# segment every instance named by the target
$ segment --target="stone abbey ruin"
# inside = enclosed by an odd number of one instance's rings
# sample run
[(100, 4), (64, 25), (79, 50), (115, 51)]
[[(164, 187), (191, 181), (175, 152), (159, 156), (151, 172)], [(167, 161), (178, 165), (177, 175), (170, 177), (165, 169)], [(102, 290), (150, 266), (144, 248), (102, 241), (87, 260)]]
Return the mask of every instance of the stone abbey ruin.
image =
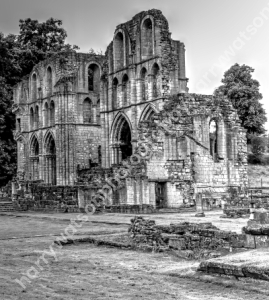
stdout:
[(18, 149), (18, 174), (13, 186), (13, 192), (18, 208), (52, 209), (69, 208), (69, 212), (83, 207), (94, 199), (101, 205), (117, 207), (119, 212), (124, 207), (178, 208), (185, 205), (194, 205), (198, 199), (210, 194), (217, 203), (232, 186), (241, 190), (247, 186), (247, 152), (245, 131), (242, 127), (237, 114), (231, 103), (225, 98), (189, 93), (185, 69), (185, 47), (183, 43), (172, 39), (167, 20), (159, 10), (154, 9), (139, 13), (126, 23), (117, 26), (113, 38), (104, 55), (78, 53), (60, 54), (36, 65), (30, 74), (14, 87), (14, 105), (13, 110), (16, 115), (16, 129), (14, 133)]

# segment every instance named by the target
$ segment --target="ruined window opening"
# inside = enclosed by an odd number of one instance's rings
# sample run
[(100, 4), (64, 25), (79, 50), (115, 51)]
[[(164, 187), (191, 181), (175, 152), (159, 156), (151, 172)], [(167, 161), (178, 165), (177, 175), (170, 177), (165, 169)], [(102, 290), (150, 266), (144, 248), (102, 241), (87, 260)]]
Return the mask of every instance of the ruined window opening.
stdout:
[(34, 139), (33, 137), (30, 150), (30, 168), (31, 172), (30, 179), (33, 180), (38, 180), (39, 178), (39, 143), (36, 137), (34, 135)]
[(45, 181), (47, 184), (56, 185), (56, 148), (55, 141), (51, 133), (49, 133), (45, 141), (45, 146), (44, 165), (45, 177)]
[(152, 88), (153, 98), (154, 98), (158, 97), (160, 93), (159, 92), (160, 87), (159, 86), (158, 81), (160, 73), (160, 69), (157, 63), (155, 63), (152, 68), (152, 81), (153, 79)]
[(214, 120), (212, 120), (209, 125), (209, 130), (210, 148), (210, 154), (213, 158), (215, 162), (216, 161), (218, 160), (218, 144), (217, 146), (218, 141), (217, 130), (218, 132), (217, 122)]
[(98, 149), (98, 162), (101, 167), (102, 161), (102, 156), (101, 147), (99, 144)]
[(153, 54), (153, 25), (150, 17), (143, 22), (141, 33), (141, 50), (142, 60), (150, 58)]
[(122, 81), (122, 91), (123, 101), (123, 105), (127, 105), (128, 99), (128, 85), (129, 79), (127, 75), (125, 74)]
[(48, 104), (46, 101), (44, 108), (44, 125), (46, 128), (49, 124), (49, 109)]
[(21, 129), (21, 119), (19, 118), (17, 118), (17, 131), (19, 131), (20, 133)]
[(101, 124), (100, 115), (100, 100), (97, 100), (96, 111), (96, 121), (99, 126)]
[(131, 135), (131, 131), (128, 123), (125, 119), (125, 121), (122, 126), (119, 136), (120, 144), (121, 155), (121, 159), (124, 160), (131, 156), (132, 154), (132, 150)]
[(32, 107), (30, 110), (30, 130), (33, 130), (34, 128), (34, 111)]
[(88, 90), (94, 92), (99, 93), (100, 87), (100, 70), (99, 66), (95, 64), (91, 64), (88, 68)]
[(124, 67), (124, 38), (122, 33), (120, 32), (118, 32), (114, 39), (114, 55), (115, 63), (114, 61), (115, 69), (116, 70), (120, 69)]
[(51, 96), (52, 94), (52, 71), (51, 67), (48, 67), (47, 72), (47, 96)]
[(53, 101), (51, 101), (50, 106), (50, 126), (54, 126), (55, 124), (55, 106)]
[(147, 72), (146, 68), (142, 68), (141, 73), (141, 86), (142, 100), (144, 101), (148, 99), (148, 79)]
[(91, 123), (92, 121), (92, 103), (91, 99), (87, 98), (86, 98), (83, 103), (83, 123)]
[(34, 125), (35, 129), (38, 129), (39, 127), (39, 108), (37, 105), (35, 109), (34, 120)]
[(117, 78), (114, 78), (112, 85), (112, 109), (116, 109), (117, 107), (118, 90), (118, 82)]
[(37, 99), (37, 75), (35, 74), (33, 74), (32, 79), (32, 101), (36, 101)]

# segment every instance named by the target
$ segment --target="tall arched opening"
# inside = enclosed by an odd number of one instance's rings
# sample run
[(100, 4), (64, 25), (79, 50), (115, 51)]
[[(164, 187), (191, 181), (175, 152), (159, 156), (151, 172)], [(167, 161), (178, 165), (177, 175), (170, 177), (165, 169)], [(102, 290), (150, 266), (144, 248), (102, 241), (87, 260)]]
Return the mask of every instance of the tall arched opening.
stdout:
[(122, 82), (122, 99), (123, 99), (122, 101), (124, 106), (127, 105), (128, 101), (128, 89), (129, 79), (127, 74), (126, 73), (123, 77)]
[(148, 99), (148, 76), (147, 69), (143, 67), (140, 73), (141, 81), (141, 87), (142, 101), (144, 101)]
[(55, 124), (55, 106), (54, 101), (51, 101), (50, 106), (50, 126), (54, 126)]
[(56, 185), (56, 148), (55, 141), (51, 133), (49, 133), (45, 139), (44, 148), (44, 153), (45, 153), (44, 157), (44, 161), (45, 183), (53, 185)]
[(92, 121), (92, 103), (91, 99), (87, 97), (83, 102), (83, 123), (92, 123), (93, 119)]
[(142, 25), (141, 36), (141, 52), (142, 60), (147, 59), (153, 56), (153, 26), (152, 22), (150, 18), (149, 18), (145, 20)]
[(47, 96), (51, 96), (52, 94), (52, 71), (51, 67), (48, 67), (47, 70)]
[(122, 32), (118, 32), (115, 37), (114, 40), (114, 66), (115, 70), (116, 70), (120, 69), (124, 67), (124, 39), (123, 34)]
[(113, 79), (112, 88), (112, 109), (116, 109), (117, 108), (118, 98), (118, 79), (116, 78)]
[(98, 65), (94, 64), (90, 64), (90, 65), (88, 68), (88, 90), (97, 93), (99, 93), (100, 89), (100, 69)]
[(112, 133), (112, 163), (115, 164), (120, 164), (122, 160), (126, 159), (132, 155), (132, 136), (131, 129), (129, 123), (126, 118), (122, 115), (120, 115), (117, 119), (114, 126)]
[(30, 144), (30, 180), (39, 180), (39, 143), (36, 136), (34, 136)]
[(158, 64), (156, 63), (155, 62), (152, 68), (152, 94), (153, 98), (160, 96), (160, 85), (159, 81), (160, 77), (160, 69)]

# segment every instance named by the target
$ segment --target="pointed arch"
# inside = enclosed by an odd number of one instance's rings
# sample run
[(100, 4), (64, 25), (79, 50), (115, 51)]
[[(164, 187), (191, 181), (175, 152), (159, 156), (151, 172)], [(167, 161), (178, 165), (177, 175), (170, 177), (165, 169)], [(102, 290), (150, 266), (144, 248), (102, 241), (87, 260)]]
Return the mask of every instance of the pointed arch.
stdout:
[(30, 144), (30, 155), (31, 157), (35, 157), (39, 155), (39, 144), (37, 136), (35, 134), (31, 137)]
[(32, 106), (30, 109), (30, 130), (33, 130), (34, 128), (34, 110)]
[(43, 121), (44, 127), (50, 126), (49, 125), (49, 116), (50, 118), (49, 113), (49, 106), (47, 102), (45, 102), (44, 107), (44, 111), (43, 109), (44, 113), (44, 117)]
[(160, 96), (160, 85), (161, 87), (160, 78), (160, 68), (158, 64), (156, 63), (154, 63), (151, 70), (152, 78), (152, 94), (153, 98)]
[(34, 134), (31, 139), (30, 142), (30, 180), (39, 180), (39, 157), (40, 151), (39, 142), (37, 136)]
[(125, 33), (122, 29), (118, 29), (114, 36), (113, 43), (113, 47), (114, 65), (114, 69), (115, 71), (120, 69), (124, 67), (126, 65), (125, 56), (126, 51), (125, 42)]
[(32, 101), (36, 101), (37, 99), (37, 77), (36, 73), (33, 73), (31, 79), (31, 91)]
[(55, 139), (51, 131), (48, 131), (44, 139), (44, 175), (45, 183), (49, 184), (56, 185), (56, 146)]
[(39, 127), (39, 107), (40, 106), (36, 105), (34, 115), (34, 125), (35, 129), (38, 129)]
[(92, 62), (94, 63), (90, 63), (88, 67), (88, 90), (97, 93), (99, 93), (100, 89), (100, 80), (101, 70), (99, 66), (99, 65), (95, 64), (97, 63)]
[(142, 101), (144, 101), (148, 99), (148, 73), (146, 68), (144, 67), (143, 67), (140, 72), (141, 83), (141, 87)]
[(113, 164), (117, 164), (121, 163), (122, 160), (126, 159), (132, 155), (132, 135), (131, 124), (128, 118), (124, 113), (120, 112), (115, 118), (112, 124), (111, 131), (111, 142), (112, 147), (111, 151), (112, 161)]
[(50, 103), (50, 118), (49, 116), (50, 122), (50, 126), (54, 126), (55, 124), (55, 105), (53, 99)]
[(123, 98), (122, 105), (125, 106), (126, 106), (128, 102), (128, 96), (129, 82), (129, 78), (127, 74), (125, 74), (122, 79), (122, 100)]
[(153, 116), (154, 116), (155, 113), (157, 113), (157, 111), (155, 107), (151, 104), (148, 104), (144, 109), (142, 113), (141, 114), (140, 118), (139, 123), (142, 122), (147, 121), (151, 121)]
[(112, 86), (112, 109), (117, 109), (118, 103), (118, 80), (116, 77), (113, 79)]
[(47, 92), (47, 97), (51, 96), (53, 91), (52, 75), (52, 69), (49, 65), (46, 72), (46, 82), (47, 88), (46, 86)]
[(147, 59), (153, 56), (154, 52), (154, 41), (153, 43), (154, 37), (154, 18), (153, 20), (152, 16), (147, 16), (142, 20), (141, 25), (141, 58), (142, 60)]

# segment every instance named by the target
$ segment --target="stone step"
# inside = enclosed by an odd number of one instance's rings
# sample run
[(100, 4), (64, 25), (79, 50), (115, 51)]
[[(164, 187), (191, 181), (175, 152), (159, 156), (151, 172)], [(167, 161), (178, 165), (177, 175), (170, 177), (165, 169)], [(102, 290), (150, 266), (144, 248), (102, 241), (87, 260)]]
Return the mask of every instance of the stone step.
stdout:
[(14, 211), (13, 203), (11, 202), (0, 202), (0, 212)]

